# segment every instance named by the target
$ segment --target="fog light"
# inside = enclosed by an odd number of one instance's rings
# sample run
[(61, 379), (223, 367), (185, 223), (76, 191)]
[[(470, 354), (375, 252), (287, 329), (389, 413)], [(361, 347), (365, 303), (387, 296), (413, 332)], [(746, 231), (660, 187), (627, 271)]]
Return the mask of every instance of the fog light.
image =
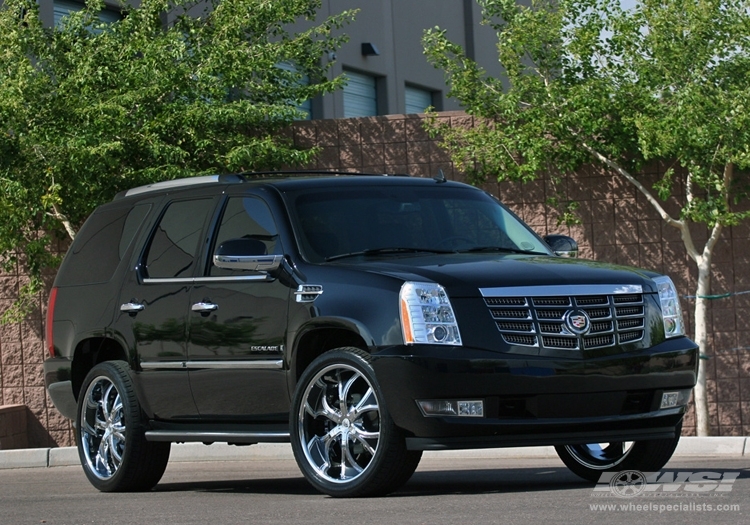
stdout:
[(689, 401), (691, 390), (680, 390), (678, 391), (663, 392), (660, 407), (660, 409), (674, 408), (674, 407), (686, 405)]
[(424, 416), (428, 417), (443, 416), (476, 417), (484, 417), (483, 406), (483, 400), (417, 400), (417, 403)]
[(483, 401), (458, 401), (458, 410), (459, 416), (472, 417), (483, 417)]

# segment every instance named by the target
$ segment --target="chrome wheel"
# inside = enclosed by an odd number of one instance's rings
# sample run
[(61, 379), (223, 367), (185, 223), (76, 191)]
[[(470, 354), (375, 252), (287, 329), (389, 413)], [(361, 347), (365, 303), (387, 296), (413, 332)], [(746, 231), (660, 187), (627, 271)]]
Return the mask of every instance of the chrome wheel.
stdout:
[(572, 458), (583, 466), (590, 469), (603, 471), (612, 469), (624, 461), (632, 450), (633, 442), (614, 442), (612, 443), (599, 443), (565, 446), (565, 450), (569, 453)]
[(126, 444), (127, 429), (121, 396), (116, 387), (110, 379), (104, 376), (99, 376), (92, 381), (86, 391), (81, 410), (81, 436), (82, 448), (88, 468), (93, 475), (102, 480), (108, 480), (117, 472), (122, 462)]
[(145, 437), (148, 422), (136, 395), (129, 365), (123, 361), (105, 361), (94, 366), (85, 377), (78, 398), (76, 425), (78, 430), (76, 438), (79, 456), (86, 476), (95, 488), (107, 492), (118, 492), (150, 489), (158, 482), (166, 468), (170, 452), (171, 442), (148, 442)]
[(307, 385), (298, 413), (298, 436), (306, 460), (318, 476), (331, 483), (349, 483), (360, 477), (368, 468), (377, 454), (380, 440), (381, 416), (380, 403), (372, 385), (362, 372), (350, 365), (339, 363), (322, 368)]

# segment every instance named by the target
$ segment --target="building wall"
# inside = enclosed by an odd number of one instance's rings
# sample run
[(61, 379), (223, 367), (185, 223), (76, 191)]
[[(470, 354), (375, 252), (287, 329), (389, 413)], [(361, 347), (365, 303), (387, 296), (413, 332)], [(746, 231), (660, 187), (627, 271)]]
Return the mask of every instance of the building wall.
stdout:
[[(597, 168), (587, 168), (557, 188), (547, 179), (522, 186), (508, 183), (487, 183), (485, 188), (499, 197), (540, 234), (563, 233), (571, 235), (580, 242), (581, 256), (614, 263), (640, 266), (670, 275), (682, 294), (689, 295), (695, 289), (696, 273), (676, 230), (667, 227), (640, 195), (623, 180)], [(421, 117), (414, 115), (396, 115), (385, 117), (297, 122), (287, 133), (300, 147), (319, 146), (321, 151), (316, 162), (306, 168), (413, 174), (431, 178), (441, 169), (449, 179), (463, 180), (463, 175), (454, 169), (447, 154), (423, 130)], [(709, 323), (711, 346), (705, 352), (709, 355), (708, 384), (712, 434), (717, 435), (750, 435), (750, 293), (712, 301)], [(24, 404), (28, 407), (27, 436), (31, 447), (72, 445), (74, 441), (71, 424), (54, 409), (45, 391), (41, 366), (46, 356), (43, 341), (43, 323), (46, 298), (42, 298), (40, 306), (24, 323), (0, 327), (0, 405)], [(726, 229), (715, 249), (713, 293), (750, 291), (750, 224)], [(557, 214), (544, 204), (557, 190), (579, 202), (582, 225), (568, 228), (557, 226)], [(24, 278), (22, 267), (0, 276), (0, 311), (12, 303)], [(472, 126), (473, 119), (462, 112), (444, 112), (439, 116), (453, 126)], [(692, 331), (693, 302), (683, 299), (687, 327)], [(692, 407), (684, 426), (684, 435), (696, 432)], [(654, 181), (661, 173), (657, 166), (642, 175), (644, 181)], [(674, 213), (675, 203), (667, 203), (667, 208)]]

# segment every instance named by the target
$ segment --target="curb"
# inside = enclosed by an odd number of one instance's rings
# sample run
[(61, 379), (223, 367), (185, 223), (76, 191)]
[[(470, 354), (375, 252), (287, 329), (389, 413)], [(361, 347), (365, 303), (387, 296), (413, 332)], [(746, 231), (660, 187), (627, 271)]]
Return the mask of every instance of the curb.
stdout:
[[(282, 443), (266, 443), (243, 447), (218, 443), (208, 446), (199, 443), (173, 444), (169, 462), (238, 461), (294, 460), (290, 445)], [(673, 457), (678, 458), (705, 457), (726, 459), (731, 458), (750, 458), (750, 437), (693, 437), (687, 436), (681, 438)], [(45, 467), (76, 466), (80, 464), (77, 449), (73, 447), (55, 448), (24, 449), (0, 451), (0, 469), (36, 468)], [(543, 447), (522, 447), (464, 450), (428, 451), (424, 453), (424, 458), (437, 459), (545, 459), (558, 458), (553, 446)]]

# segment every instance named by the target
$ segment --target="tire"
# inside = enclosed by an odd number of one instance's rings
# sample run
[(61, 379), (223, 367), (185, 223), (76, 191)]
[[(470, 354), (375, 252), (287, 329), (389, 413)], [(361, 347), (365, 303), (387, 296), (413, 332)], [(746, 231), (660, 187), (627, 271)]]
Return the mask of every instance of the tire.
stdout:
[(135, 393), (127, 364), (123, 361), (107, 361), (94, 366), (84, 380), (78, 402), (76, 423), (78, 452), (84, 472), (93, 486), (103, 492), (143, 491), (151, 489), (161, 478), (166, 468), (170, 452), (171, 442), (148, 442), (145, 438), (145, 418)]
[(421, 458), (421, 451), (407, 451), (403, 432), (395, 426), (384, 403), (384, 398), (370, 363), (370, 355), (358, 348), (341, 348), (325, 353), (314, 360), (301, 376), (293, 401), (290, 416), (290, 434), (295, 458), (305, 478), (319, 491), (334, 497), (356, 497), (384, 495), (397, 489), (409, 479), (416, 469)]
[(670, 459), (679, 441), (682, 426), (681, 422), (676, 428), (674, 438), (629, 442), (598, 443), (578, 445), (556, 446), (556, 452), (565, 465), (574, 473), (584, 479), (594, 482), (598, 482), (603, 472), (618, 472), (629, 471), (652, 472), (659, 471)]

